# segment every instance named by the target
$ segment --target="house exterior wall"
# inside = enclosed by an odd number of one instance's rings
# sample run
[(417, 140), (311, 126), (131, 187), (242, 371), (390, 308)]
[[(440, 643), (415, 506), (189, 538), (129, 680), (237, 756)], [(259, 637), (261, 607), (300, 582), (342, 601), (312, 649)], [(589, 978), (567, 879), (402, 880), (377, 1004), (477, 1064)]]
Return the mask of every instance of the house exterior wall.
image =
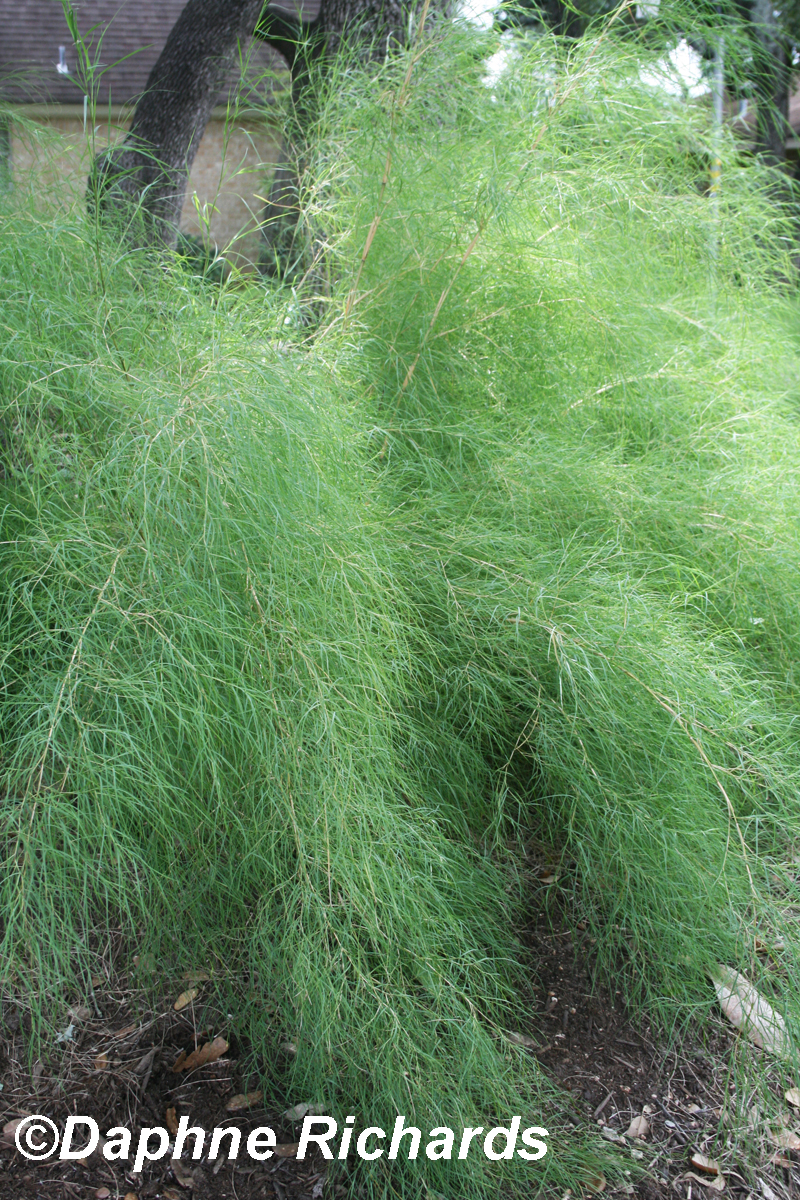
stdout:
[[(217, 248), (231, 264), (242, 270), (253, 270), (258, 262), (260, 243), (258, 221), (269, 187), (269, 180), (280, 149), (280, 133), (259, 113), (230, 122), (225, 110), (214, 110), (194, 160), (181, 217), (181, 231), (203, 238), (204, 242)], [(10, 168), (14, 189), (23, 190), (34, 204), (47, 208), (83, 203), (92, 156), (125, 136), (130, 114), (123, 110), (99, 115), (93, 128), (84, 129), (82, 109), (77, 106), (27, 106), (19, 108), (10, 128)]]

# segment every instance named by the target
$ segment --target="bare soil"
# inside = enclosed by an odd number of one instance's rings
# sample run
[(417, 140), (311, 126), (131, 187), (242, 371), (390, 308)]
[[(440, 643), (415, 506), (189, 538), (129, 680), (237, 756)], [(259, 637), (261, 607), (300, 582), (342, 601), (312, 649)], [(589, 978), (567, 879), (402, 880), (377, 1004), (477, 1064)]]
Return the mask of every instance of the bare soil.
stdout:
[[(737, 1094), (728, 1068), (740, 1037), (720, 1017), (694, 1036), (668, 1045), (649, 1026), (627, 1014), (623, 992), (595, 986), (588, 967), (585, 936), (576, 946), (571, 929), (542, 915), (526, 937), (539, 965), (538, 1004), (530, 1026), (539, 1047), (534, 1051), (544, 1071), (564, 1088), (566, 1117), (577, 1130), (595, 1129), (629, 1165), (630, 1181), (615, 1190), (644, 1199), (714, 1200), (722, 1177), (724, 1194), (738, 1200), (771, 1200), (800, 1195), (800, 1162), (796, 1151), (776, 1147), (774, 1125), (752, 1095)], [(779, 1065), (761, 1061), (759, 1069), (770, 1076), (776, 1107), (784, 1109), (786, 1129), (800, 1121), (783, 1100), (783, 1089), (792, 1083)], [(645, 1138), (625, 1137), (633, 1119), (645, 1115), (650, 1128)], [(698, 1152), (719, 1165), (719, 1171), (707, 1176), (690, 1162)], [(748, 1045), (745, 1054), (760, 1054)]]
[[(134, 977), (95, 977), (91, 1004), (74, 1011), (70, 1036), (44, 1061), (28, 1063), (29, 1021), (11, 1002), (4, 1005), (0, 1030), (0, 1127), (31, 1112), (48, 1116), (61, 1126), (69, 1114), (92, 1115), (103, 1133), (114, 1125), (132, 1130), (134, 1147), (142, 1126), (167, 1126), (182, 1116), (206, 1130), (233, 1123), (242, 1131), (242, 1147), (249, 1131), (264, 1124), (274, 1129), (281, 1151), (264, 1163), (254, 1163), (241, 1151), (237, 1162), (190, 1161), (188, 1148), (177, 1168), (165, 1157), (132, 1175), (132, 1162), (108, 1162), (97, 1152), (83, 1161), (32, 1163), (22, 1158), (13, 1145), (13, 1131), (0, 1141), (0, 1200), (339, 1200), (352, 1194), (344, 1177), (329, 1175), (321, 1157), (299, 1162), (293, 1157), (300, 1125), (262, 1107), (257, 1098), (245, 1110), (229, 1111), (231, 1098), (258, 1091), (258, 1079), (242, 1065), (250, 1060), (221, 1013), (212, 1027), (205, 1007), (200, 1029), (194, 1001), (176, 1013), (174, 984), (156, 1012)], [(529, 1029), (520, 1033), (545, 1072), (563, 1088), (563, 1115), (579, 1137), (591, 1131), (618, 1157), (617, 1176), (595, 1181), (594, 1191), (647, 1200), (715, 1200), (721, 1177), (725, 1194), (736, 1200), (785, 1200), (799, 1194), (800, 1166), (787, 1148), (777, 1151), (768, 1129), (754, 1126), (749, 1141), (731, 1126), (731, 1096), (725, 1068), (737, 1038), (721, 1022), (704, 1035), (704, 1041), (665, 1047), (648, 1027), (627, 1016), (623, 996), (592, 985), (583, 947), (574, 945), (571, 930), (542, 914), (526, 933), (538, 967)], [(231, 1043), (219, 1059), (193, 1070), (174, 1072), (176, 1061), (219, 1035)], [(690, 1158), (697, 1151), (720, 1163), (720, 1174), (692, 1178)], [(644, 1114), (650, 1127), (644, 1139), (626, 1136), (631, 1120)]]

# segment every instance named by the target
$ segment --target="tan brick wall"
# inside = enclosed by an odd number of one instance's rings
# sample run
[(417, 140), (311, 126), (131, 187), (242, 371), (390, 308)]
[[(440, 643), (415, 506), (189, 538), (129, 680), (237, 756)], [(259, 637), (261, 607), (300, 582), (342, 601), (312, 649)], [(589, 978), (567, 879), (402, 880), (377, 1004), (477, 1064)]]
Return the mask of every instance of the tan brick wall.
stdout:
[(254, 125), (229, 127), (223, 119), (212, 119), (206, 130), (193, 165), (181, 218), (181, 227), (185, 232), (199, 236), (217, 246), (227, 259), (241, 267), (254, 266), (259, 258), (260, 238), (257, 228), (268, 191), (270, 174), (280, 149), (280, 135)]
[[(280, 148), (280, 133), (262, 121), (248, 118), (232, 126), (219, 113), (211, 118), (193, 164), (181, 219), (181, 229), (217, 247), (231, 263), (243, 269), (252, 269), (258, 261), (259, 241), (257, 226), (269, 185), (269, 179)], [(124, 136), (127, 122), (119, 118), (96, 121), (94, 130), (84, 131), (82, 116), (53, 109), (52, 113), (21, 117), (12, 124), (11, 165), (14, 187), (27, 193), (32, 201), (45, 209), (82, 203), (92, 155)]]

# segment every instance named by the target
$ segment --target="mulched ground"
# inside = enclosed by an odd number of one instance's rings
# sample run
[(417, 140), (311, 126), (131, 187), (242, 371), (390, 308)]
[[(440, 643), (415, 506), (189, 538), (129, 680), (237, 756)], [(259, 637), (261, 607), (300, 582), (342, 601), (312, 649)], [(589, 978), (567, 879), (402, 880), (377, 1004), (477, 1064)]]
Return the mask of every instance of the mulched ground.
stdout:
[[(45, 1114), (61, 1125), (70, 1113), (93, 1116), (104, 1133), (112, 1124), (132, 1130), (134, 1147), (142, 1126), (168, 1126), (184, 1115), (206, 1130), (233, 1123), (243, 1132), (238, 1164), (189, 1161), (188, 1151), (175, 1168), (166, 1157), (133, 1176), (130, 1163), (108, 1163), (98, 1152), (83, 1162), (28, 1163), (13, 1147), (13, 1134), (0, 1141), (0, 1200), (341, 1200), (350, 1194), (341, 1179), (327, 1178), (325, 1161), (317, 1157), (299, 1163), (294, 1156), (300, 1125), (259, 1107), (257, 1079), (242, 1074), (243, 1054), (220, 1013), (217, 1027), (198, 1028), (194, 1001), (174, 1012), (174, 988), (158, 1013), (146, 1008), (137, 980), (96, 978), (92, 1006), (73, 1011), (71, 1035), (48, 1062), (27, 1063), (25, 1018), (10, 1004), (3, 1009), (0, 1050), (0, 1128), (30, 1113)], [(642, 1200), (716, 1200), (713, 1176), (692, 1179), (690, 1157), (698, 1151), (719, 1162), (726, 1195), (735, 1200), (786, 1200), (799, 1192), (800, 1168), (786, 1148), (777, 1152), (770, 1129), (751, 1107), (748, 1141), (729, 1115), (736, 1109), (725, 1069), (736, 1037), (720, 1022), (703, 1043), (665, 1049), (650, 1031), (627, 1018), (622, 997), (592, 987), (581, 947), (574, 947), (571, 933), (542, 915), (526, 935), (540, 967), (532, 992), (538, 1001), (528, 1029), (519, 1033), (546, 1072), (564, 1088), (564, 1112), (577, 1134), (592, 1130), (619, 1159), (621, 1182), (598, 1180), (594, 1189)], [(244, 1143), (249, 1130), (266, 1124), (275, 1131), (280, 1152), (260, 1165), (245, 1157)], [(231, 1041), (219, 1059), (193, 1070), (173, 1071), (176, 1061), (219, 1036)], [(632, 1119), (645, 1114), (650, 1128), (644, 1140), (625, 1136)], [(230, 1111), (232, 1098), (249, 1094), (249, 1107)]]
[[(543, 1069), (569, 1093), (566, 1111), (575, 1129), (595, 1128), (630, 1166), (633, 1182), (620, 1189), (643, 1200), (665, 1200), (677, 1196), (685, 1200), (716, 1200), (715, 1173), (701, 1183), (690, 1160), (697, 1152), (719, 1164), (725, 1195), (740, 1200), (777, 1200), (800, 1195), (800, 1161), (797, 1151), (776, 1147), (775, 1135), (782, 1131), (758, 1106), (757, 1093), (737, 1096), (728, 1069), (738, 1036), (721, 1018), (704, 1031), (704, 1039), (666, 1047), (649, 1028), (628, 1018), (622, 993), (592, 988), (584, 944), (575, 947), (570, 929), (556, 927), (543, 915), (527, 936), (539, 965), (538, 1008), (530, 1027), (539, 1048), (534, 1051)], [(785, 1132), (800, 1125), (800, 1115), (783, 1103), (783, 1089), (794, 1083), (777, 1064), (761, 1063), (761, 1070), (772, 1073), (776, 1104), (784, 1109)], [(644, 1140), (625, 1136), (633, 1119), (644, 1114), (651, 1129)], [(760, 1054), (748, 1045), (747, 1054)], [(648, 1175), (637, 1179), (642, 1168)]]
[[(133, 1131), (132, 1146), (136, 1147), (141, 1127), (174, 1127), (182, 1116), (206, 1131), (231, 1124), (243, 1133), (237, 1163), (220, 1154), (215, 1162), (191, 1160), (193, 1142), (190, 1138), (179, 1165), (171, 1165), (170, 1154), (133, 1175), (133, 1153), (125, 1163), (108, 1162), (98, 1150), (87, 1160), (35, 1164), (22, 1158), (11, 1143), (13, 1131), (0, 1144), (0, 1200), (90, 1200), (265, 1200), (321, 1200), (326, 1179), (326, 1160), (311, 1155), (299, 1163), (294, 1156), (300, 1126), (261, 1106), (257, 1080), (242, 1074), (234, 1037), (221, 1057), (194, 1070), (173, 1070), (186, 1056), (226, 1033), (198, 1027), (193, 1001), (176, 1013), (174, 990), (161, 1012), (136, 1013), (143, 994), (123, 980), (116, 991), (97, 982), (92, 1009), (72, 1010), (72, 1033), (57, 1069), (38, 1062), (27, 1070), (23, 1022), (14, 1010), (4, 1012), (3, 1058), (0, 1062), (0, 1125), (32, 1112), (48, 1116), (61, 1126), (69, 1113), (94, 1117), (103, 1134), (114, 1125)], [(244, 1148), (248, 1133), (261, 1125), (275, 1131), (277, 1147), (273, 1157), (260, 1165), (248, 1157)], [(189, 980), (184, 987), (202, 989), (202, 985)]]

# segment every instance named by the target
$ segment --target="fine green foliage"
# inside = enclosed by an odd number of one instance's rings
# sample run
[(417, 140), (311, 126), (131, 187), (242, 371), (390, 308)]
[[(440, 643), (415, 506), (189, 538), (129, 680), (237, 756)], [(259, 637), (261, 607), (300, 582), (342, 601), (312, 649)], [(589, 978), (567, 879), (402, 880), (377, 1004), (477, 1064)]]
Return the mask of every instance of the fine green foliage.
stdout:
[[(274, 292), (251, 280), (214, 281), (109, 242), (79, 213), (48, 222), (6, 202), (0, 239), (4, 300), (0, 354), (2, 477), (0, 684), (3, 952), (8, 982), (48, 1018), (46, 995), (78, 985), (112, 929), (169, 971), (208, 966), (264, 1066), (273, 1095), (390, 1128), (398, 1111), (426, 1127), (503, 1124), (516, 1112), (539, 1124), (548, 1101), (531, 1058), (504, 1036), (526, 1021), (520, 1000), (529, 974), (516, 934), (534, 902), (526, 846), (546, 841), (562, 859), (561, 882), (594, 939), (598, 963), (667, 1026), (709, 1008), (708, 967), (721, 960), (745, 971), (795, 1021), (798, 792), (797, 708), (800, 446), (790, 224), (770, 196), (771, 177), (725, 141), (721, 204), (702, 195), (709, 145), (706, 109), (673, 101), (639, 81), (640, 52), (613, 42), (613, 28), (567, 52), (547, 39), (518, 54), (488, 87), (478, 35), (456, 29), (379, 68), (342, 67), (323, 105), (306, 181), (310, 241), (325, 248), (328, 295)], [(530, 1194), (531, 1182), (575, 1183), (593, 1160), (574, 1138), (541, 1162), (360, 1163), (362, 1183), (375, 1194), (476, 1196)], [(299, 1053), (282, 1065), (275, 1048), (289, 1037)], [(755, 943), (785, 946), (759, 965)]]

